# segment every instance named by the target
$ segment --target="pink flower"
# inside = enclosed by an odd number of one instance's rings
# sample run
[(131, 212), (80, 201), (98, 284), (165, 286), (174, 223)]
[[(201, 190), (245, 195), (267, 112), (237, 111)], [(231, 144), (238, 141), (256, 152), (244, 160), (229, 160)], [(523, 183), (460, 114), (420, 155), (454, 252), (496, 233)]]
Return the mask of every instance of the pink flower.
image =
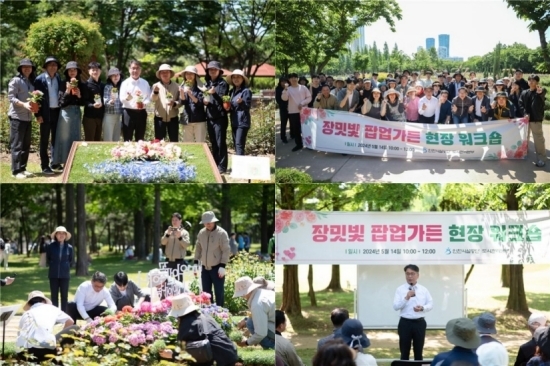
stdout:
[(280, 219), (275, 219), (275, 231), (277, 234), (281, 232), (285, 226), (285, 222)]
[(143, 301), (145, 302), (142, 302), (139, 310), (142, 312), (151, 312), (152, 308), (151, 303), (149, 302)]
[(306, 216), (308, 222), (315, 222), (317, 218), (316, 214), (314, 212), (310, 211), (307, 211), (305, 212)]
[(100, 335), (96, 335), (92, 336), (92, 341), (96, 344), (100, 346), (104, 344), (106, 341), (105, 337), (104, 337)]
[(321, 118), (326, 118), (327, 115), (325, 110), (323, 109), (319, 109), (318, 112), (318, 117)]
[(300, 222), (304, 221), (306, 216), (304, 212), (303, 211), (299, 211), (294, 213), (294, 217), (295, 221)]
[(109, 337), (109, 342), (111, 343), (115, 343), (118, 339), (118, 335), (117, 337), (116, 333), (112, 333)]

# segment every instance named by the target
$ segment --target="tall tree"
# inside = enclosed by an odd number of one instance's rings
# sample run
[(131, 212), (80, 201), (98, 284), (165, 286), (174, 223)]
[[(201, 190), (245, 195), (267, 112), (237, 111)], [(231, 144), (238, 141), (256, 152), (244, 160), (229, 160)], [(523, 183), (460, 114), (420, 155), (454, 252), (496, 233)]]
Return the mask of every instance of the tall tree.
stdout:
[(389, 66), (390, 55), (389, 48), (387, 42), (384, 42), (383, 49), (383, 59), (386, 71), (389, 72)]
[(152, 264), (158, 264), (160, 260), (159, 255), (160, 240), (161, 234), (161, 228), (160, 230), (161, 224), (160, 214), (161, 208), (161, 187), (158, 183), (155, 186), (155, 203), (154, 218), (153, 235), (153, 239)]
[(77, 184), (76, 200), (77, 222), (78, 227), (77, 232), (77, 248), (76, 252), (77, 256), (76, 265), (76, 276), (88, 276), (88, 267), (87, 247), (86, 213), (85, 207), (86, 201), (86, 186), (83, 184)]

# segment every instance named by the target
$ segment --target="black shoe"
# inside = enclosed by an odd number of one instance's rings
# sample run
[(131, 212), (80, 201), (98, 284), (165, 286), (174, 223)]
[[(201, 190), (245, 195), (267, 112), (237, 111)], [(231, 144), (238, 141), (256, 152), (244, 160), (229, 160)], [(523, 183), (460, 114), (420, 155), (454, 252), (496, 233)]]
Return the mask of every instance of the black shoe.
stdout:
[(285, 138), (287, 137), (283, 138), (281, 138), (281, 141), (285, 144), (289, 143), (287, 142), (289, 141)]
[(538, 162), (533, 162), (533, 163), (536, 167), (540, 167), (541, 168), (545, 166), (547, 164), (544, 161), (540, 160), (536, 161)]
[(303, 146), (295, 146), (292, 150), (292, 152), (295, 152), (300, 150), (303, 149)]
[(56, 174), (52, 171), (52, 169), (48, 167), (44, 169), (43, 168), (42, 173), (44, 175), (52, 175)]
[(220, 174), (224, 174), (228, 171), (227, 170), (226, 168), (218, 168)]
[(63, 172), (64, 168), (61, 164), (51, 165), (51, 170), (53, 170), (55, 172)]

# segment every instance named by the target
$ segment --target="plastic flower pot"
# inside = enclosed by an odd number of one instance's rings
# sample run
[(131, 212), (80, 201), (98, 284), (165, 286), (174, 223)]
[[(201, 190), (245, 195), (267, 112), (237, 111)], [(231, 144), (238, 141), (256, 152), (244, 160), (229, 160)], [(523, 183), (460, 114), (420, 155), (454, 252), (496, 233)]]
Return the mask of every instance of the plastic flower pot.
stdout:
[(231, 103), (229, 102), (223, 102), (223, 106), (226, 111), (229, 111), (231, 108)]
[(144, 107), (144, 103), (142, 102), (136, 102), (136, 105), (137, 109), (143, 109)]
[(30, 104), (32, 113), (37, 113), (39, 109), (39, 104), (35, 102), (31, 101), (30, 100)]
[(203, 101), (209, 103), (211, 102), (211, 96), (209, 94), (205, 94), (203, 98)]

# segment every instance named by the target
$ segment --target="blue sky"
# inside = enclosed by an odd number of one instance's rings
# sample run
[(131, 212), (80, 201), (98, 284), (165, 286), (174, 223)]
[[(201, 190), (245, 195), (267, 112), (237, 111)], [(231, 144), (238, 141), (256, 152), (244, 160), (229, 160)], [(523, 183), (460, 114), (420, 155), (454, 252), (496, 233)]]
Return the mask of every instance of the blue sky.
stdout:
[[(409, 55), (416, 52), (419, 45), (425, 47), (425, 39), (431, 37), (436, 39), (436, 48), (438, 45), (437, 34), (450, 34), (450, 56), (467, 58), (476, 55), (482, 55), (492, 50), (498, 42), (509, 44), (516, 42), (525, 44), (530, 48), (535, 48), (540, 46), (538, 34), (527, 30), (527, 22), (517, 18), (514, 11), (508, 8), (503, 0), (467, 0), (463, 1), (451, 0), (397, 0), (402, 10), (402, 20), (396, 22), (396, 33), (392, 32), (385, 21), (377, 21), (373, 25), (366, 27), (366, 41), (370, 46), (374, 40), (380, 50), (386, 40), (391, 50), (395, 42), (399, 48)], [(481, 30), (483, 37), (474, 36)]]

